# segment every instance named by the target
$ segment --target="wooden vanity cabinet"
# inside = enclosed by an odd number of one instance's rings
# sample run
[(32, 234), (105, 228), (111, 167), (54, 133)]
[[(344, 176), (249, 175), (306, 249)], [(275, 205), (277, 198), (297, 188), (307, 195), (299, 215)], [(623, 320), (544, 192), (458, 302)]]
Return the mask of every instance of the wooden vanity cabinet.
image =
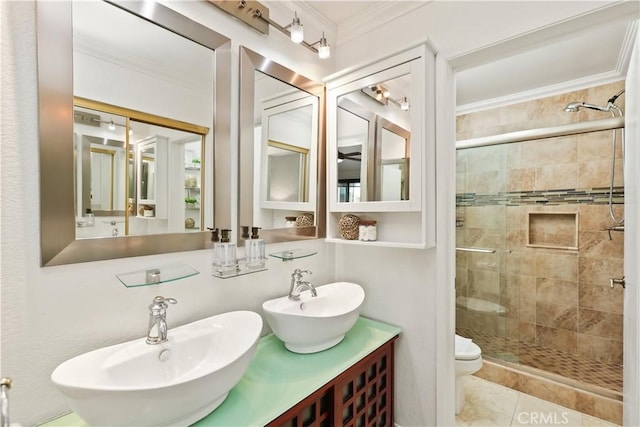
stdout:
[(389, 427), (393, 425), (394, 363), (394, 337), (377, 349), (268, 424), (269, 427)]

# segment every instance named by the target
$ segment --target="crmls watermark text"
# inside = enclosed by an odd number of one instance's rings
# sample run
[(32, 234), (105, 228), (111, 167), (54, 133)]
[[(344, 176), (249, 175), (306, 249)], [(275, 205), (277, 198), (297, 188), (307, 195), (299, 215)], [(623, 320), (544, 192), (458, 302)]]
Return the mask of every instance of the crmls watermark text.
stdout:
[(523, 425), (568, 425), (569, 421), (568, 412), (521, 412), (517, 414), (517, 422)]

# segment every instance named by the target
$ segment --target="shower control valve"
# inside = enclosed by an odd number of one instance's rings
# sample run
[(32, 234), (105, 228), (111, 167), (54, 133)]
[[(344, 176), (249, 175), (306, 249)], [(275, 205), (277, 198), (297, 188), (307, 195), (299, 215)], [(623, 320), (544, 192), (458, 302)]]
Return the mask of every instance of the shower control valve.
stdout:
[(621, 278), (611, 278), (610, 281), (610, 285), (613, 289), (616, 284), (621, 285), (624, 290), (626, 284), (625, 282), (625, 278), (624, 276)]

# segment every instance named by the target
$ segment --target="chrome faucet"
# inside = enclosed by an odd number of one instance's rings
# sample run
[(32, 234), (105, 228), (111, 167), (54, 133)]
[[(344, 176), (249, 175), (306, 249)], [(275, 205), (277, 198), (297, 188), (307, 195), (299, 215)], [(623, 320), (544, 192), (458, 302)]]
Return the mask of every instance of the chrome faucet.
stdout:
[(317, 293), (314, 287), (310, 282), (306, 281), (302, 281), (303, 274), (312, 274), (312, 272), (308, 270), (295, 269), (291, 276), (291, 285), (289, 294), (288, 298), (293, 301), (300, 301), (300, 291), (307, 289), (311, 291), (312, 297), (317, 297)]
[(168, 308), (168, 303), (172, 304), (176, 304), (177, 300), (170, 298), (166, 298), (162, 296), (156, 296), (148, 307), (150, 311), (149, 316), (148, 335), (147, 333), (146, 343), (152, 345), (159, 344), (167, 341), (166, 309)]

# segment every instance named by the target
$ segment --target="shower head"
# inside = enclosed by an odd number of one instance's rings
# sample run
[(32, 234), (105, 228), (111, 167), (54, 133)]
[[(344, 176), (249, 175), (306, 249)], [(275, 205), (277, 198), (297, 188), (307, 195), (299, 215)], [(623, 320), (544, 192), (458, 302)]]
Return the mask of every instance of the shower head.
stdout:
[(569, 112), (578, 112), (582, 108), (586, 108), (594, 110), (602, 111), (607, 112), (611, 110), (611, 103), (605, 106), (601, 106), (590, 104), (583, 102), (572, 102), (565, 105), (564, 111)]

